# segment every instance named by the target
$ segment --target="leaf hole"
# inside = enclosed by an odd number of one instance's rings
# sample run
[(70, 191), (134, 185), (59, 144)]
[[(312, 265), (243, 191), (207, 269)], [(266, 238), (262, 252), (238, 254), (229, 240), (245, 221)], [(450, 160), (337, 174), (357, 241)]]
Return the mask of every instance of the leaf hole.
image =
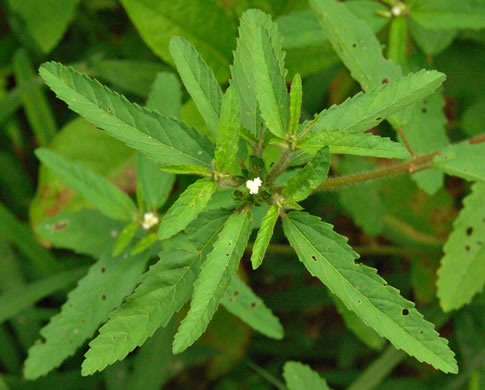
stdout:
[(234, 291), (233, 295), (235, 296), (233, 297), (238, 297), (240, 294), (240, 292), (236, 290), (237, 291)]
[(256, 308), (257, 304), (256, 302), (252, 302), (250, 305), (250, 306), (252, 309)]
[(104, 267), (102, 267), (100, 271), (102, 272), (100, 273), (105, 273), (106, 272), (106, 268)]
[(228, 253), (226, 253), (226, 256), (229, 257), (231, 255)]
[(465, 249), (468, 253), (469, 252), (471, 248), (469, 247), (471, 246), (467, 245), (466, 244)]
[(402, 315), (405, 316), (409, 315), (409, 310), (407, 309), (403, 309), (402, 311)]
[(106, 295), (103, 294), (101, 297), (102, 300), (106, 300)]
[(427, 108), (425, 107), (424, 106), (421, 110), (422, 113), (427, 113)]
[(317, 261), (317, 259), (315, 255), (312, 255), (312, 259), (315, 261)]
[(358, 299), (360, 300), (357, 300), (357, 302), (359, 305), (362, 304), (362, 300)]
[(381, 121), (382, 119), (382, 117), (378, 117), (377, 116), (376, 121)]
[(473, 227), (468, 227), (466, 230), (466, 232), (467, 236), (471, 236), (473, 232)]
[(388, 84), (389, 82), (388, 78), (383, 78), (381, 82), (383, 84)]

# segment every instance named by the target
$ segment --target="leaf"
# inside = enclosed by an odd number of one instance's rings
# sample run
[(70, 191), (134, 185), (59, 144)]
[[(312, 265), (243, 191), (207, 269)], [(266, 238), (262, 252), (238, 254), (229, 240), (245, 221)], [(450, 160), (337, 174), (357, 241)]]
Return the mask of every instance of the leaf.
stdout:
[(139, 227), (139, 222), (135, 221), (125, 226), (119, 235), (112, 250), (112, 254), (114, 257), (118, 256), (129, 246), (133, 239)]
[(359, 256), (346, 244), (346, 239), (333, 231), (332, 226), (323, 222), (319, 218), (296, 210), (283, 219), (284, 232), (300, 259), (311, 274), (319, 278), (336, 296), (340, 298), (347, 308), (355, 312), (364, 323), (389, 340), (396, 347), (444, 372), (456, 373), (458, 369), (452, 352), (449, 348), (446, 340), (439, 337), (432, 324), (426, 321), (415, 308), (413, 303), (403, 298), (396, 289), (390, 286), (377, 274), (375, 269), (353, 262)]
[(472, 144), (466, 141), (453, 145), (451, 145), (441, 151), (441, 153), (433, 158), (433, 165), (446, 173), (450, 175), (457, 176), (467, 180), (476, 181), (485, 181), (485, 167), (484, 163), (485, 149), (485, 143)]
[(73, 269), (55, 274), (31, 283), (22, 285), (18, 288), (12, 289), (0, 296), (0, 324), (20, 313), (31, 305), (60, 290), (67, 287), (84, 275), (86, 271), (86, 267), (80, 267), (77, 269)]
[(205, 207), (216, 190), (216, 183), (209, 179), (199, 179), (185, 190), (168, 210), (162, 219), (159, 232), (159, 239), (162, 240), (169, 238), (180, 231), (186, 228), (197, 216)]
[(97, 257), (110, 252), (116, 240), (116, 238), (123, 227), (123, 223), (109, 218), (95, 210), (88, 209), (84, 209), (76, 212), (68, 212), (62, 213), (57, 216), (43, 220), (40, 224), (35, 226), (35, 232), (44, 240), (58, 248), (62, 248), (69, 249), (81, 254), (85, 254)]
[[(121, 2), (128, 15), (149, 47), (161, 58), (166, 62), (173, 63), (169, 51), (169, 42), (172, 36), (177, 35), (189, 40), (207, 61), (209, 66), (214, 72), (219, 82), (226, 81), (234, 47), (235, 27), (231, 16), (215, 3), (202, 0), (183, 0), (175, 3), (169, 0), (122, 0)], [(205, 15), (202, 23), (201, 15)]]
[(239, 318), (254, 329), (268, 337), (280, 340), (284, 335), (284, 330), (279, 320), (264, 303), (251, 289), (249, 286), (242, 282), (237, 273), (233, 278), (224, 296), (220, 303), (231, 313)]
[(310, 0), (310, 4), (314, 11), (324, 31), (335, 50), (345, 65), (350, 71), (352, 77), (360, 83), (364, 91), (368, 91), (382, 84), (399, 78), (402, 74), (400, 67), (383, 57), (381, 45), (368, 25), (363, 21), (354, 16), (343, 3), (338, 3), (334, 0)]
[(396, 80), (379, 86), (366, 93), (360, 93), (339, 105), (335, 105), (321, 112), (311, 124), (311, 133), (321, 131), (339, 130), (343, 132), (362, 132), (376, 126), (385, 119), (421, 100), (428, 95), (432, 94), (444, 81), (447, 77), (442, 73), (435, 71), (422, 70), (415, 73), (411, 73)]
[(408, 44), (408, 18), (404, 16), (400, 16), (398, 17), (393, 17), (390, 24), (388, 44), (387, 53), (387, 58), (391, 60), (397, 64), (407, 64)]
[(119, 220), (131, 220), (136, 213), (136, 206), (128, 195), (96, 173), (88, 170), (78, 163), (71, 162), (56, 153), (49, 150), (40, 148), (34, 152), (39, 159), (44, 164), (57, 175), (70, 187), (84, 197), (108, 217)]
[(275, 205), (271, 205), (262, 221), (262, 222), (252, 249), (251, 262), (254, 270), (258, 268), (262, 263), (263, 259), (271, 238), (273, 234), (275, 224), (276, 224), (279, 214), (279, 208)]
[(464, 199), (464, 205), (453, 225), (453, 230), (444, 246), (444, 256), (441, 260), (441, 266), (438, 272), (437, 293), (442, 308), (445, 312), (457, 309), (469, 303), (476, 294), (483, 290), (485, 282), (485, 236), (485, 184), (480, 182), (473, 185), (471, 194)]
[(157, 242), (158, 238), (158, 234), (154, 232), (150, 233), (145, 236), (139, 241), (135, 245), (130, 253), (130, 255), (135, 255), (143, 252), (148, 249)]
[(412, 19), (426, 28), (436, 30), (467, 29), (481, 29), (485, 28), (485, 3), (480, 0), (462, 0), (459, 2), (452, 0), (417, 0), (413, 6), (411, 16)]
[(221, 113), (221, 108), (223, 99), (223, 95), (220, 87), (212, 71), (207, 65), (195, 48), (191, 44), (181, 37), (173, 37), (170, 41), (169, 49), (175, 63), (178, 71), (186, 88), (196, 105), (200, 113), (204, 119), (213, 137), (215, 138)]
[(100, 328), (99, 334), (90, 344), (90, 348), (83, 363), (82, 370), (83, 375), (89, 375), (97, 371), (103, 370), (106, 366), (124, 358), (127, 354), (142, 344), (161, 326), (166, 326), (172, 317), (191, 297), (193, 286), (199, 272), (201, 262), (212, 248), (213, 243), (228, 217), (228, 212), (219, 211), (204, 213), (188, 227), (187, 231), (196, 230), (193, 234), (193, 241), (188, 240), (185, 234), (178, 235), (165, 242), (164, 250), (160, 255), (160, 260), (154, 265), (143, 276), (140, 284), (132, 295), (128, 297), (123, 305), (110, 314), (108, 322)]
[(115, 308), (120, 305), (125, 296), (129, 294), (138, 282), (141, 275), (149, 258), (148, 252), (138, 256), (132, 257), (125, 255), (115, 258), (108, 254), (103, 256), (90, 269), (87, 275), (79, 281), (78, 286), (68, 294), (68, 299), (61, 309), (60, 313), (51, 318), (50, 322), (41, 331), (42, 340), (40, 340), (30, 348), (24, 369), (24, 376), (28, 379), (34, 379), (47, 373), (57, 367), (91, 336), (102, 322), (106, 320), (110, 312)]
[(283, 375), (289, 390), (330, 390), (325, 380), (323, 379), (307, 365), (294, 361), (285, 362), (283, 369)]
[(182, 322), (174, 339), (173, 348), (173, 353), (180, 353), (194, 343), (204, 332), (217, 309), (236, 271), (249, 239), (251, 231), (251, 212), (247, 210), (240, 213), (233, 213), (226, 222), (215, 243), (213, 249), (208, 255), (206, 260), (203, 264), (199, 276), (194, 285), (194, 291), (189, 312)]
[(156, 78), (151, 87), (147, 100), (146, 107), (159, 112), (163, 115), (179, 117), (182, 104), (182, 94), (180, 82), (175, 74), (171, 72), (161, 72), (157, 74)]
[(295, 201), (297, 202), (306, 199), (311, 193), (314, 190), (327, 178), (330, 166), (330, 157), (329, 148), (325, 146), (319, 150), (310, 162), (305, 167), (300, 169), (289, 179), (287, 184), (282, 193), (285, 198), (291, 201)]
[(239, 147), (239, 133), (241, 125), (241, 110), (239, 97), (237, 92), (233, 87), (229, 87), (225, 93), (222, 107), (222, 111), (217, 130), (217, 139), (215, 155), (216, 159), (216, 167), (219, 172), (226, 172), (231, 170), (231, 167), (236, 159)]
[(124, 142), (129, 146), (138, 150), (162, 165), (192, 165), (210, 168), (210, 163), (212, 152), (212, 145), (194, 130), (178, 120), (165, 117), (156, 112), (150, 111), (130, 102), (122, 96), (102, 85), (98, 82), (76, 71), (72, 68), (52, 62), (42, 64), (40, 74), (58, 97), (66, 102), (70, 108), (114, 137)]
[(151, 160), (143, 154), (139, 153), (137, 155), (137, 181), (141, 186), (144, 200), (149, 209), (157, 209), (164, 205), (168, 199), (175, 181), (175, 175), (166, 172), (162, 172), (159, 165)]
[(438, 54), (450, 46), (457, 35), (458, 31), (453, 29), (447, 30), (430, 30), (425, 28), (411, 19), (409, 19), (409, 28), (411, 35), (421, 50), (428, 55), (434, 55)]
[[(36, 138), (41, 146), (47, 146), (55, 135), (57, 131), (57, 126), (53, 115), (43, 90), (36, 88), (23, 96), (23, 103), (26, 115), (31, 128)], [(32, 63), (25, 49), (20, 49), (15, 52), (12, 63), (15, 76), (16, 85), (20, 87), (32, 81), (36, 77)]]
[(331, 154), (345, 154), (386, 158), (396, 158), (405, 159), (410, 157), (409, 153), (405, 146), (386, 137), (381, 137), (368, 133), (348, 133), (337, 130), (326, 131), (312, 131), (306, 136), (302, 140), (298, 145), (298, 148), (308, 153), (313, 154), (324, 146), (328, 146)]
[(8, 0), (9, 8), (22, 19), (22, 23), (44, 53), (50, 52), (58, 43), (63, 36), (69, 24), (73, 18), (79, 0), (52, 0), (41, 2), (34, 0)]
[(279, 51), (277, 47), (273, 47), (273, 41), (277, 41), (281, 38), (271, 38), (270, 34), (275, 33), (260, 25), (255, 33), (252, 45), (252, 62), (256, 94), (257, 99), (262, 116), (269, 130), (278, 137), (282, 138), (287, 131), (289, 120), (289, 98), (285, 81), (285, 76), (286, 72), (282, 66), (284, 55)]
[(296, 133), (299, 122), (301, 112), (302, 98), (302, 82), (301, 77), (297, 72), (291, 84), (290, 97), (290, 120), (288, 128), (290, 134), (295, 135)]

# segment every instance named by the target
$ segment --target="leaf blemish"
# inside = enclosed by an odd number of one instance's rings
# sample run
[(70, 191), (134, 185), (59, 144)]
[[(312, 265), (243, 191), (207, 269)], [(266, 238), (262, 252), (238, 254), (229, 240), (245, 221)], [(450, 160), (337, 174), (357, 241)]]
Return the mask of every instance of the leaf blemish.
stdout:
[(317, 261), (317, 259), (315, 255), (312, 255), (312, 259), (315, 261)]
[(471, 236), (473, 232), (473, 227), (468, 227), (466, 230), (466, 232), (467, 236)]
[(405, 316), (409, 315), (409, 310), (407, 309), (403, 309), (402, 311), (402, 315)]
[(64, 221), (60, 221), (51, 225), (51, 227), (50, 227), (52, 231), (58, 231), (63, 230), (69, 226), (69, 221), (67, 220), (62, 220)]

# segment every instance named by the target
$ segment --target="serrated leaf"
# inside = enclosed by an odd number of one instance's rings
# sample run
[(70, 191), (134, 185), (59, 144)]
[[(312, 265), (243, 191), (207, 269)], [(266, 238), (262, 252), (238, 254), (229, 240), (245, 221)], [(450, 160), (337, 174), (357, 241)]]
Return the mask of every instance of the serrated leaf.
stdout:
[(485, 28), (485, 3), (481, 0), (463, 0), (459, 1), (453, 0), (418, 0), (413, 5), (411, 14), (411, 18), (415, 21), (428, 29), (439, 30), (464, 29), (481, 29)]
[[(234, 64), (231, 68), (231, 84), (238, 92), (241, 103), (241, 119), (243, 127), (249, 130), (250, 134), (259, 137), (262, 123), (256, 97), (256, 84), (253, 71), (253, 44), (257, 29), (262, 26), (271, 32), (270, 36), (272, 40), (272, 44), (276, 51), (277, 57), (281, 59), (283, 56), (281, 49), (282, 43), (281, 36), (277, 34), (277, 26), (272, 21), (269, 15), (257, 9), (252, 9), (245, 11), (240, 20), (239, 33), (236, 50), (234, 54)], [(281, 63), (281, 70), (284, 65)]]
[(317, 217), (296, 210), (283, 219), (284, 231), (290, 243), (309, 272), (320, 279), (349, 309), (355, 312), (364, 323), (389, 340), (397, 348), (403, 350), (420, 361), (424, 361), (445, 372), (457, 373), (458, 369), (453, 353), (449, 348), (445, 339), (440, 338), (433, 325), (425, 320), (412, 303), (403, 298), (396, 289), (390, 286), (377, 274), (375, 269), (353, 262), (358, 256), (347, 244), (345, 238), (334, 232), (331, 225), (323, 222)]
[(290, 120), (288, 128), (289, 128), (289, 133), (293, 135), (296, 134), (297, 128), (299, 123), (301, 112), (301, 108), (303, 95), (302, 88), (302, 80), (300, 74), (296, 73), (291, 84), (290, 97)]
[(238, 93), (233, 87), (229, 87), (226, 91), (222, 105), (220, 118), (217, 129), (217, 139), (215, 155), (216, 161), (216, 166), (219, 172), (225, 172), (231, 169), (231, 167), (236, 159), (239, 147), (239, 135), (241, 119), (241, 112), (240, 101)]
[(297, 202), (305, 199), (327, 178), (330, 166), (330, 157), (329, 148), (325, 146), (318, 151), (310, 162), (304, 167), (300, 169), (289, 179), (287, 184), (282, 193), (285, 198), (286, 199)]
[(283, 375), (289, 390), (331, 390), (324, 379), (323, 379), (307, 365), (294, 361), (285, 362), (283, 369)]
[(366, 93), (359, 93), (353, 97), (348, 99), (342, 104), (333, 106), (326, 110), (322, 111), (311, 125), (311, 133), (321, 131), (338, 130), (348, 132), (361, 132), (376, 126), (385, 119), (433, 93), (444, 81), (446, 77), (442, 72), (422, 70), (415, 73), (411, 73), (396, 80), (379, 86)]
[(97, 371), (103, 370), (106, 366), (124, 358), (127, 354), (142, 344), (161, 326), (166, 326), (174, 314), (190, 299), (194, 283), (198, 275), (202, 260), (206, 257), (229, 215), (228, 212), (218, 210), (203, 214), (186, 229), (192, 232), (193, 241), (188, 239), (185, 233), (176, 236), (164, 243), (164, 251), (160, 253), (160, 261), (151, 267), (143, 276), (140, 284), (132, 295), (127, 298), (126, 303), (110, 314), (108, 322), (100, 328), (100, 333), (90, 344), (90, 349), (86, 354), (86, 358), (83, 364), (83, 375), (89, 375)]
[(480, 183), (473, 184), (471, 194), (464, 199), (464, 205), (453, 225), (453, 230), (444, 246), (444, 256), (441, 260), (441, 266), (438, 272), (437, 293), (442, 308), (445, 312), (457, 309), (470, 302), (475, 295), (484, 289), (485, 281), (485, 192), (485, 183)]
[(402, 75), (400, 67), (383, 57), (381, 45), (368, 25), (351, 13), (344, 3), (338, 3), (334, 0), (310, 0), (310, 4), (314, 11), (324, 31), (338, 55), (349, 70), (353, 78), (360, 83), (364, 91), (368, 91), (384, 83), (397, 79)]
[(253, 247), (252, 251), (251, 260), (252, 266), (254, 270), (258, 268), (262, 263), (263, 259), (271, 238), (273, 234), (275, 224), (276, 224), (279, 214), (279, 209), (276, 205), (272, 205), (268, 210), (261, 223), (261, 226), (259, 230), (255, 241)]
[(194, 165), (210, 169), (210, 163), (213, 152), (213, 147), (207, 139), (199, 135), (196, 131), (177, 119), (164, 117), (157, 112), (151, 111), (129, 102), (125, 97), (109, 89), (98, 82), (76, 71), (72, 68), (52, 62), (42, 64), (39, 72), (42, 77), (59, 98), (65, 101), (71, 109), (79, 114), (114, 137), (124, 142), (129, 146), (145, 154), (154, 161), (162, 165)]
[[(169, 51), (169, 41), (175, 35), (181, 36), (190, 41), (206, 60), (220, 82), (227, 81), (229, 67), (232, 57), (236, 27), (230, 14), (216, 3), (203, 0), (180, 0), (176, 2), (169, 0), (122, 0), (121, 3), (147, 45), (161, 58), (166, 62), (173, 63)], [(205, 15), (202, 21), (200, 15)]]
[(139, 222), (135, 221), (125, 226), (119, 235), (116, 241), (112, 251), (112, 255), (116, 257), (122, 253), (130, 244), (134, 237), (139, 227)]
[(323, 130), (316, 132), (312, 131), (306, 136), (302, 140), (298, 145), (298, 148), (308, 153), (313, 154), (325, 146), (328, 146), (331, 154), (344, 154), (385, 158), (396, 158), (405, 159), (411, 157), (405, 146), (386, 137), (381, 137), (368, 133), (353, 133), (349, 134), (341, 131), (327, 131)]
[(260, 25), (254, 34), (254, 38), (252, 42), (252, 68), (255, 84), (256, 95), (262, 118), (263, 118), (268, 129), (276, 136), (282, 138), (287, 131), (289, 122), (289, 98), (285, 81), (286, 72), (281, 65), (284, 58), (284, 54), (273, 46), (273, 41), (279, 41), (280, 37), (272, 38), (270, 34), (278, 34), (277, 31), (271, 31)]
[(249, 239), (251, 231), (251, 212), (247, 210), (232, 214), (226, 222), (215, 243), (213, 249), (208, 255), (206, 260), (203, 264), (198, 278), (194, 285), (194, 291), (189, 312), (182, 322), (174, 339), (173, 348), (173, 353), (180, 353), (190, 346), (203, 334), (216, 311), (236, 271)]
[(135, 205), (129, 196), (100, 175), (85, 168), (81, 165), (75, 162), (71, 162), (58, 154), (47, 149), (40, 148), (35, 151), (37, 158), (58, 176), (70, 187), (84, 197), (104, 214), (111, 218), (119, 220), (131, 220), (136, 213), (137, 210)]
[(69, 249), (81, 254), (85, 254), (98, 257), (110, 251), (116, 240), (117, 236), (123, 227), (124, 223), (107, 217), (96, 210), (84, 209), (79, 211), (62, 213), (54, 217), (43, 220), (41, 223), (35, 226), (35, 232), (39, 235), (42, 240), (51, 244), (55, 247)]
[(24, 376), (29, 379), (34, 379), (47, 373), (57, 367), (91, 336), (102, 322), (106, 320), (110, 312), (120, 304), (126, 295), (128, 295), (138, 282), (148, 260), (149, 256), (147, 252), (135, 257), (130, 257), (125, 254), (116, 258), (109, 255), (103, 255), (90, 269), (87, 275), (79, 281), (78, 286), (69, 293), (67, 301), (62, 307), (60, 313), (51, 318), (50, 322), (40, 332), (43, 339), (39, 341), (30, 348), (24, 370)]
[(254, 329), (270, 338), (278, 339), (282, 339), (284, 334), (283, 328), (279, 320), (264, 303), (251, 289), (249, 286), (242, 282), (237, 273), (233, 278), (224, 296), (220, 303), (231, 313), (239, 318)]
[(170, 42), (169, 49), (178, 71), (186, 88), (196, 105), (200, 113), (204, 119), (213, 137), (216, 137), (223, 97), (220, 87), (212, 71), (207, 65), (195, 48), (187, 41), (180, 37), (173, 37)]
[(162, 240), (169, 238), (187, 227), (198, 215), (205, 207), (216, 190), (216, 183), (209, 179), (199, 179), (188, 187), (179, 197), (163, 217), (160, 227), (159, 234), (159, 239)]
[(441, 151), (441, 153), (433, 158), (433, 166), (438, 168), (446, 173), (450, 175), (457, 176), (467, 180), (476, 181), (485, 181), (485, 143), (473, 144), (466, 141), (455, 145), (451, 145)]

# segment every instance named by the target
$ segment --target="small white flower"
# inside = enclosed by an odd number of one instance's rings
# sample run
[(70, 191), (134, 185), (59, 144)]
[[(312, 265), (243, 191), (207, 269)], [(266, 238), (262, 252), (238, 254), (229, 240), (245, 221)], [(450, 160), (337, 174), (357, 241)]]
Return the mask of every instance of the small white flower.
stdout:
[(396, 5), (392, 7), (391, 12), (394, 16), (400, 16), (402, 12), (402, 8), (398, 5)]
[(158, 217), (152, 212), (149, 212), (144, 214), (144, 219), (142, 225), (142, 227), (146, 230), (150, 229), (152, 226), (156, 225), (159, 221)]
[(258, 177), (253, 180), (249, 180), (246, 182), (246, 186), (249, 190), (251, 195), (252, 194), (258, 194), (259, 190), (259, 188), (262, 184), (262, 182), (260, 178)]

